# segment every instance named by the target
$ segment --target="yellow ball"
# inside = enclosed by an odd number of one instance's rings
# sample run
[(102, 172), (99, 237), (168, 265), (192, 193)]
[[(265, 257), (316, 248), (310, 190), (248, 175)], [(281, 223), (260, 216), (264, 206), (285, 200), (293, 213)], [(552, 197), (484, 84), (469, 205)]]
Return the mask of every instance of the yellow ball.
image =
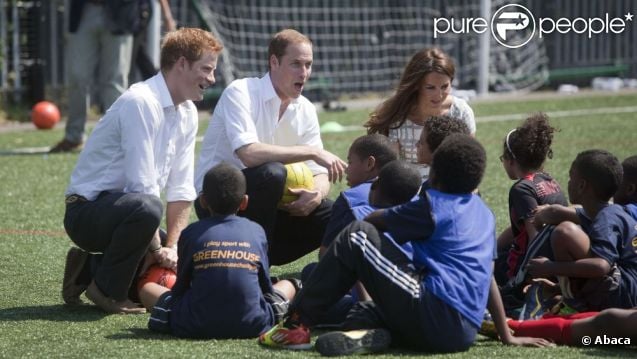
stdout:
[(298, 198), (298, 195), (292, 193), (288, 190), (302, 188), (311, 190), (314, 189), (314, 185), (313, 174), (307, 165), (303, 162), (298, 162), (296, 163), (286, 164), (287, 175), (284, 192), (278, 206), (292, 202)]

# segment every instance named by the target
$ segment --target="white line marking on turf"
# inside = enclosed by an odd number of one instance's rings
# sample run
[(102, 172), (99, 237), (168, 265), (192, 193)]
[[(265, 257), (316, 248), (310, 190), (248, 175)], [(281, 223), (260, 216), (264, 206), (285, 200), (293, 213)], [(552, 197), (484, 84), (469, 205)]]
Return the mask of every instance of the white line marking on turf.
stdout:
[[(637, 106), (630, 106), (626, 107), (608, 107), (593, 109), (563, 110), (565, 111), (551, 111), (545, 113), (551, 118), (558, 118), (579, 116), (586, 115), (605, 114), (628, 113), (634, 112), (637, 113)], [(520, 113), (516, 114), (509, 114), (477, 117), (475, 122), (507, 121), (505, 120), (519, 120), (524, 119), (530, 114), (526, 113)]]
[[(569, 110), (544, 112), (551, 118), (557, 118), (572, 117), (586, 115), (611, 114), (624, 113), (631, 113), (633, 112), (637, 114), (637, 106), (629, 106), (625, 107), (606, 107), (594, 109), (587, 109)], [(487, 122), (517, 120), (525, 119), (531, 112), (527, 113), (505, 114), (501, 115), (485, 116), (476, 117), (476, 122)], [(361, 125), (360, 126), (354, 125), (350, 125), (348, 126), (343, 126), (343, 130), (338, 132), (360, 131), (365, 128)], [(203, 136), (197, 137), (197, 141), (201, 142)]]

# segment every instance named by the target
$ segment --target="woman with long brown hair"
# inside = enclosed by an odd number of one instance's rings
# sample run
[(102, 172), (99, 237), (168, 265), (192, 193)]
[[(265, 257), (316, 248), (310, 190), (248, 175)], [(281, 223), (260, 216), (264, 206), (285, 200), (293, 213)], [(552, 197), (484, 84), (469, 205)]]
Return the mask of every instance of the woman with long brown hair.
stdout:
[[(371, 115), (369, 120), (365, 125), (368, 129), (368, 133), (380, 133), (388, 136), (397, 148), (400, 159), (412, 163), (417, 163), (416, 152), (416, 145), (424, 124), (429, 118), (437, 116), (448, 116), (465, 122), (473, 136), (476, 129), (473, 111), (465, 101), (450, 94), (451, 90), (451, 83), (455, 74), (455, 67), (451, 58), (444, 52), (437, 48), (426, 48), (414, 54), (404, 70), (395, 93), (381, 104)], [(419, 169), (424, 178), (428, 176), (428, 169), (426, 165), (418, 164)]]

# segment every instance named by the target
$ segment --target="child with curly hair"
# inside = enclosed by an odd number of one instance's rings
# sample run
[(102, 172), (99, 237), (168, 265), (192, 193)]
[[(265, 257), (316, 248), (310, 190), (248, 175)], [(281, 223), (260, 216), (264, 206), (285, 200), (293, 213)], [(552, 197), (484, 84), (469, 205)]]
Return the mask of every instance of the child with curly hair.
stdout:
[[(563, 191), (557, 181), (542, 169), (547, 158), (552, 158), (552, 151), (551, 146), (555, 129), (549, 123), (548, 115), (541, 113), (537, 113), (526, 119), (522, 125), (508, 132), (503, 142), (503, 152), (500, 159), (505, 170), (510, 179), (516, 180), (509, 192), (509, 204), (510, 226), (503, 231), (498, 238), (499, 262), (496, 266), (496, 279), (501, 286), (518, 272), (530, 244), (534, 239), (538, 232), (533, 222), (534, 213), (537, 207), (546, 204), (568, 204)], [(546, 252), (546, 248), (540, 249), (542, 255), (551, 256)]]

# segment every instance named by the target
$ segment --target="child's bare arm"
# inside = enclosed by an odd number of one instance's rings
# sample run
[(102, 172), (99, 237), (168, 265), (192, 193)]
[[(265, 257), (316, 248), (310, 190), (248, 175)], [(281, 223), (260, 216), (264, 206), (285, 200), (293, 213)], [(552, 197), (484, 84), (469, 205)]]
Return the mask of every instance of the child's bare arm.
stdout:
[(560, 276), (586, 278), (599, 278), (609, 273), (611, 268), (609, 263), (604, 259), (597, 257), (586, 258), (573, 261), (552, 261), (545, 257), (538, 257), (530, 260), (527, 266), (530, 276), (537, 278), (544, 278), (550, 276)]
[(538, 206), (535, 211), (533, 222), (536, 228), (541, 229), (545, 225), (556, 225), (565, 221), (570, 221), (579, 225), (579, 217), (578, 217), (574, 207), (569, 207), (556, 204), (551, 205), (546, 205)]
[(385, 210), (381, 209), (373, 212), (364, 218), (364, 220), (370, 223), (376, 227), (377, 229), (382, 230), (386, 229), (385, 221), (384, 218), (384, 214)]
[(511, 227), (509, 226), (498, 236), (497, 241), (497, 246), (498, 250), (501, 250), (509, 248), (513, 243), (514, 239), (513, 233)]
[(354, 286), (353, 289), (358, 297), (358, 301), (369, 301), (373, 300), (363, 285), (360, 281), (357, 281)]
[(533, 241), (537, 235), (538, 234), (538, 230), (535, 226), (534, 220), (533, 218), (529, 218), (524, 220), (524, 225), (529, 239), (529, 243)]

